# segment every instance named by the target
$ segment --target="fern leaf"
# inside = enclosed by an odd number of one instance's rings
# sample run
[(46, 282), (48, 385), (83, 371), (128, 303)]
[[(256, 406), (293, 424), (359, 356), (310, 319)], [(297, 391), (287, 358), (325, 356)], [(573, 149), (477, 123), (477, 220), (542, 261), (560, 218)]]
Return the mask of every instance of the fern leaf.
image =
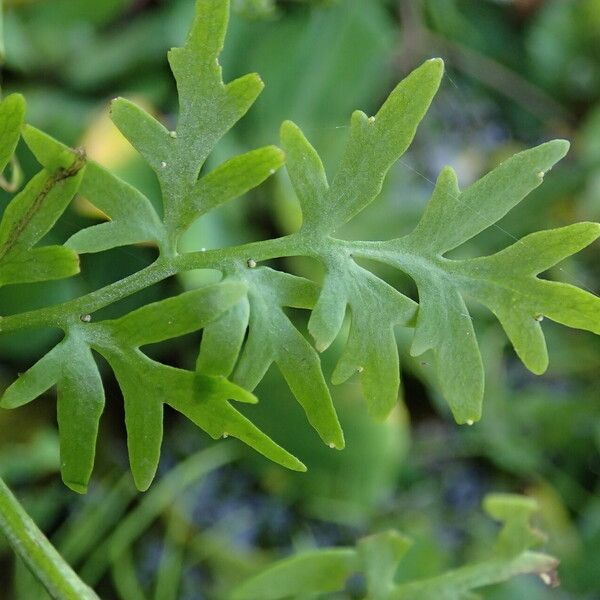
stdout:
[[(92, 352), (102, 354), (114, 370), (125, 398), (129, 453), (136, 485), (145, 490), (153, 478), (160, 455), (164, 404), (180, 411), (212, 437), (235, 436), (278, 463), (301, 471), (305, 466), (276, 444), (233, 407), (231, 401), (256, 402), (253, 391), (273, 363), (278, 367), (313, 427), (330, 447), (343, 448), (344, 439), (317, 354), (332, 345), (348, 315), (349, 334), (331, 380), (337, 385), (358, 372), (371, 415), (382, 420), (391, 412), (399, 394), (400, 372), (395, 327), (415, 328), (411, 351), (415, 355), (432, 350), (440, 386), (458, 423), (471, 423), (480, 418), (484, 391), (483, 365), (467, 301), (473, 299), (487, 306), (497, 317), (526, 367), (541, 374), (549, 362), (540, 322), (545, 316), (565, 325), (600, 333), (600, 299), (588, 291), (539, 276), (600, 236), (599, 224), (585, 223), (532, 234), (491, 256), (456, 260), (446, 254), (494, 224), (542, 182), (545, 173), (566, 153), (569, 144), (559, 139), (513, 156), (462, 192), (452, 169), (442, 170), (422, 220), (408, 236), (385, 241), (346, 241), (332, 235), (378, 196), (388, 169), (407, 149), (438, 88), (444, 69), (440, 59), (429, 60), (399, 83), (374, 117), (357, 111), (352, 116), (348, 142), (336, 174), (329, 180), (318, 154), (295, 124), (286, 121), (280, 130), (288, 170), (304, 216), (299, 232), (284, 237), (198, 253), (180, 253), (179, 237), (195, 219), (262, 183), (284, 163), (284, 152), (270, 145), (236, 156), (200, 177), (201, 170), (218, 141), (249, 109), (263, 86), (254, 73), (225, 84), (218, 61), (227, 27), (229, 4), (226, 0), (197, 0), (194, 21), (185, 45), (168, 53), (179, 95), (179, 115), (174, 132), (134, 104), (121, 98), (112, 103), (112, 119), (155, 172), (162, 190), (163, 209), (161, 217), (143, 194), (82, 155), (30, 126), (23, 127), (24, 103), (20, 96), (10, 96), (0, 103), (0, 168), (7, 166), (22, 129), (25, 141), (44, 168), (9, 204), (0, 222), (0, 285), (70, 276), (79, 270), (77, 253), (96, 252), (123, 245), (150, 241), (159, 247), (159, 258), (148, 267), (104, 288), (59, 305), (2, 318), (4, 332), (39, 326), (60, 327), (65, 335), (62, 341), (4, 392), (2, 407), (18, 407), (57, 385), (64, 480), (74, 489), (84, 490), (90, 475), (98, 424), (104, 400)], [(89, 323), (95, 311), (175, 274), (196, 269), (218, 269), (224, 278), (218, 283), (149, 305), (111, 321)], [(63, 246), (37, 246), (78, 190), (91, 200), (110, 220), (79, 231)], [(148, 358), (143, 346), (202, 329), (203, 334), (195, 371), (177, 369)], [(305, 256), (321, 261), (326, 273), (322, 285), (256, 263), (292, 256)], [(359, 264), (363, 258), (394, 266), (414, 279), (418, 289), (418, 304)], [(312, 311), (308, 327), (315, 349), (285, 313), (288, 307)], [(392, 535), (379, 566), (384, 571), (397, 549)], [(521, 565), (519, 557), (516, 564), (501, 563), (504, 574)], [(73, 352), (81, 356), (75, 362), (66, 357)]]

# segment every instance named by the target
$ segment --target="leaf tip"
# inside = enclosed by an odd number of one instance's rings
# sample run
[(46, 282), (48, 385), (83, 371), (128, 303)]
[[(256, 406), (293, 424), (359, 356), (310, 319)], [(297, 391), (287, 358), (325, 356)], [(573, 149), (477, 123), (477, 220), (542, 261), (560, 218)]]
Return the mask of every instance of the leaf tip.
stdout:
[(581, 222), (582, 229), (584, 227), (589, 232), (589, 236), (593, 241), (599, 237), (600, 237), (600, 223), (594, 222)]
[(430, 83), (436, 90), (439, 85), (444, 74), (445, 65), (443, 60), (438, 57), (432, 57), (424, 62), (411, 73), (408, 77), (415, 76), (421, 78), (423, 77), (429, 80)]
[(540, 356), (537, 360), (531, 359), (527, 361), (523, 360), (524, 364), (529, 371), (535, 375), (539, 376), (545, 373), (549, 365), (549, 361), (547, 353), (545, 353), (544, 356)]
[(330, 449), (341, 450), (345, 449), (345, 440), (343, 434), (340, 430), (339, 436), (338, 434), (335, 439), (331, 441), (330, 440), (327, 444)]
[(430, 68), (443, 72), (445, 66), (444, 63), (443, 59), (439, 57), (432, 57), (425, 62), (425, 65), (429, 65), (429, 69)]
[(290, 469), (299, 472), (307, 472), (308, 470), (305, 464), (299, 460), (294, 457), (294, 462), (290, 464)]
[(133, 474), (134, 484), (136, 488), (139, 492), (146, 492), (149, 488), (152, 482), (154, 477), (153, 475), (150, 477)]
[(24, 112), (26, 108), (26, 100), (24, 96), (20, 93), (12, 93), (6, 97), (3, 102), (16, 105), (13, 107), (22, 112)]
[(123, 97), (119, 96), (112, 98), (109, 103), (109, 114), (112, 116), (115, 110), (118, 110), (121, 105), (126, 101)]
[(556, 147), (558, 149), (563, 153), (562, 156), (566, 155), (570, 148), (570, 143), (568, 140), (564, 139), (557, 139), (552, 142)]
[(265, 85), (265, 84), (260, 74), (253, 72), (255, 73), (249, 73), (246, 77), (251, 78), (253, 83), (256, 87), (257, 92), (259, 93), (264, 89)]
[(518, 510), (527, 513), (533, 513), (539, 509), (538, 502), (532, 497), (514, 494), (504, 493), (490, 493), (485, 496), (483, 500), (483, 508), (488, 515), (497, 520), (505, 520)]
[(259, 401), (257, 397), (251, 392), (243, 388), (238, 386), (233, 386), (236, 388), (231, 392), (232, 399), (242, 403), (249, 404), (257, 404)]
[[(36, 397), (23, 397), (18, 393), (14, 393), (12, 384), (5, 392), (0, 401), (0, 408), (2, 409), (11, 410), (22, 406), (32, 401)], [(21, 377), (22, 373), (18, 375)]]
[(329, 347), (330, 343), (326, 341), (317, 339), (315, 339), (315, 349), (320, 353), (324, 352)]
[(455, 419), (458, 425), (463, 425), (472, 426), (479, 422), (481, 418), (481, 414), (480, 412), (476, 414), (474, 413), (467, 415), (463, 416), (455, 415)]
[(271, 162), (271, 174), (272, 174), (285, 163), (286, 157), (285, 153), (282, 149), (275, 145), (270, 145), (266, 147), (266, 151), (270, 154)]
[(130, 467), (136, 489), (140, 492), (146, 492), (152, 484), (156, 474), (158, 464), (158, 460), (155, 462), (143, 464), (142, 465), (138, 464), (130, 457)]
[(298, 125), (290, 120), (284, 120), (280, 127), (280, 137), (281, 141), (284, 146), (294, 140), (298, 135), (303, 135)]
[(547, 157), (547, 169), (541, 172), (540, 180), (542, 179), (546, 172), (551, 169), (553, 165), (562, 159), (568, 152), (570, 148), (570, 141), (563, 139), (554, 139), (542, 144), (532, 150), (543, 149), (548, 152)]
[(458, 178), (456, 172), (453, 167), (449, 165), (445, 165), (441, 170), (438, 176), (438, 183), (456, 183), (457, 186)]
[(70, 489), (78, 494), (82, 495), (87, 493), (88, 489), (87, 485), (85, 484), (67, 480), (67, 479), (63, 478), (63, 483)]

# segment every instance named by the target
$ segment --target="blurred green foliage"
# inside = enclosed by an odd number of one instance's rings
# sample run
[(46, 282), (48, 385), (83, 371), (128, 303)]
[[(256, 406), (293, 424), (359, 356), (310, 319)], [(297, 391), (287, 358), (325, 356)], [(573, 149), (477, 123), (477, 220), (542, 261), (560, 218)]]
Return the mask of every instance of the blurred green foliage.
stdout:
[[(355, 380), (337, 387), (334, 396), (346, 434), (347, 450), (337, 454), (323, 448), (274, 370), (257, 390), (263, 401), (252, 412), (258, 426), (277, 435), (309, 468), (307, 475), (286, 472), (236, 447), (202, 449), (207, 441), (179, 418), (168, 413), (160, 480), (144, 497), (136, 494), (129, 479), (116, 480), (126, 460), (116, 382), (107, 381), (109, 411), (102, 417), (97, 475), (87, 497), (79, 498), (60, 486), (53, 400), (0, 416), (0, 471), (65, 556), (105, 598), (218, 599), (273, 560), (296, 551), (336, 545), (353, 546), (359, 537), (388, 528), (398, 529), (415, 540), (396, 573), (399, 581), (430, 576), (485, 555), (496, 528), (477, 508), (489, 491), (523, 492), (538, 500), (542, 527), (550, 535), (543, 550), (560, 558), (561, 587), (549, 590), (536, 578), (523, 577), (481, 591), (490, 600), (594, 599), (600, 595), (600, 341), (589, 334), (545, 326), (552, 359), (546, 376), (536, 379), (521, 367), (488, 313), (473, 305), (488, 372), (484, 419), (472, 428), (456, 427), (440, 397), (427, 357), (415, 359), (408, 355), (409, 339), (397, 335), (405, 370), (403, 400), (388, 421), (379, 425), (366, 418)], [(518, 0), (287, 1), (241, 0), (236, 3), (223, 61), (226, 78), (257, 70), (266, 83), (265, 91), (242, 125), (224, 139), (209, 161), (211, 166), (236, 153), (276, 141), (279, 124), (286, 117), (300, 124), (328, 165), (336, 163), (347, 132), (347, 116), (353, 108), (373, 109), (405, 73), (430, 56), (441, 55), (450, 69), (411, 150), (394, 169), (379, 200), (346, 229), (346, 235), (365, 239), (397, 236), (415, 226), (441, 165), (453, 164), (463, 187), (516, 150), (555, 136), (573, 141), (571, 154), (528, 199), (490, 230), (470, 241), (460, 253), (471, 257), (491, 253), (535, 229), (600, 218), (600, 1)], [(165, 61), (166, 50), (182, 41), (193, 9), (193, 0), (6, 0), (4, 22), (6, 53), (2, 92), (20, 91), (28, 98), (28, 121), (70, 145), (84, 144), (93, 157), (156, 200), (158, 187), (150, 171), (106, 121), (107, 102), (116, 95), (129, 94), (171, 123), (176, 111), (174, 86)], [(187, 235), (187, 248), (218, 247), (294, 230), (299, 220), (298, 204), (285, 173), (256, 191), (198, 221)], [(0, 291), (0, 314), (71, 298), (126, 275), (153, 260), (153, 249), (139, 246), (84, 257), (83, 274), (64, 281), (6, 288)], [(4, 386), (57, 341), (55, 331), (2, 337), (0, 381)], [(598, 243), (554, 268), (552, 275), (599, 293)], [(2, 545), (1, 589), (19, 599), (45, 598), (34, 580)], [(194, 284), (196, 273), (160, 284), (111, 308), (114, 316)], [(80, 198), (45, 242), (61, 243), (81, 227), (98, 221)], [(155, 349), (165, 361), (188, 367), (194, 359), (195, 336)], [(407, 294), (416, 293), (408, 281), (382, 268), (378, 274)], [(34, 158), (22, 147), (17, 154), (26, 178), (36, 170)], [(292, 262), (296, 271), (319, 278), (316, 265), (299, 259)], [(325, 370), (331, 372), (341, 349), (335, 345), (325, 353)], [(359, 598), (360, 581), (338, 598)]]

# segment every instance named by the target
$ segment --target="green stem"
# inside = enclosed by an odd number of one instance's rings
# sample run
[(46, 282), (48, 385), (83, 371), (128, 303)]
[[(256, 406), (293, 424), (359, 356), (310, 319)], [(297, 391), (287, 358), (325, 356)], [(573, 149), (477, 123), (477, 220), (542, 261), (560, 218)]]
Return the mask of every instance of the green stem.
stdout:
[(0, 477), (0, 529), (5, 535), (16, 553), (45, 587), (51, 596), (57, 600), (99, 600), (93, 590), (84, 584), (51, 544), (23, 508), (2, 479)]
[(504, 559), (491, 559), (487, 561), (458, 568), (428, 579), (418, 580), (399, 585), (388, 594), (388, 600), (418, 600), (422, 598), (435, 598), (442, 597), (444, 591), (450, 591), (455, 593), (455, 597), (462, 597), (473, 590), (506, 581), (517, 575), (528, 574), (552, 574), (556, 568), (558, 561), (553, 557), (535, 552), (525, 551), (515, 557)]
[(164, 261), (160, 259), (147, 267), (123, 279), (76, 299), (51, 306), (4, 317), (0, 322), (0, 331), (4, 333), (26, 328), (46, 326), (54, 326), (63, 328), (70, 323), (78, 319), (85, 314), (90, 314), (96, 311), (159, 282), (176, 273), (170, 261)]
[(64, 328), (80, 319), (81, 315), (90, 314), (176, 274), (185, 271), (210, 268), (223, 270), (237, 263), (246, 264), (248, 260), (263, 261), (275, 258), (306, 253), (305, 243), (300, 236), (292, 235), (284, 237), (232, 247), (199, 252), (187, 253), (173, 257), (161, 257), (147, 267), (121, 280), (73, 300), (52, 306), (3, 317), (0, 322), (0, 332), (4, 333), (26, 328), (49, 326)]
[[(155, 262), (141, 270), (123, 279), (80, 297), (56, 305), (4, 317), (0, 320), (0, 332), (5, 333), (21, 329), (47, 326), (65, 328), (80, 319), (82, 315), (88, 315), (176, 274), (197, 269), (215, 269), (225, 271), (237, 266), (243, 267), (251, 260), (258, 262), (292, 256), (305, 256), (322, 257), (331, 251), (331, 247), (323, 244), (323, 240), (313, 239), (299, 232), (288, 236), (236, 246), (205, 251), (185, 253), (171, 257), (161, 256)], [(347, 241), (327, 238), (328, 244), (335, 243), (336, 250), (381, 260), (381, 255), (386, 246), (384, 242)], [(406, 251), (406, 260), (410, 261), (412, 254)], [(394, 256), (397, 262), (399, 248), (395, 248), (396, 252)]]

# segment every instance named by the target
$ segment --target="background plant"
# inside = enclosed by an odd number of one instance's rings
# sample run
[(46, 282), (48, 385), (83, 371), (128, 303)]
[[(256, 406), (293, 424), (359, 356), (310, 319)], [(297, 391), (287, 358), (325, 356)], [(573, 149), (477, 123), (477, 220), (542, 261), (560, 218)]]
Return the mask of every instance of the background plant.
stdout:
[[(415, 361), (414, 370), (417, 371), (423, 371), (427, 372), (428, 371), (432, 371), (429, 364), (427, 364), (427, 363), (431, 362), (427, 359), (424, 359), (419, 361)], [(492, 250), (493, 250), (494, 240), (493, 242), (494, 237), (493, 233), (490, 233), (485, 239), (482, 243), (486, 244), (490, 244)], [(316, 484), (315, 487), (317, 489), (321, 492), (322, 495), (327, 496), (327, 493), (325, 489), (322, 489), (322, 486)], [(506, 245), (506, 242), (511, 240), (502, 239), (500, 242), (498, 242), (496, 247), (500, 247)], [(513, 232), (519, 233), (518, 232), (518, 230), (514, 229), (509, 229), (503, 224), (501, 228), (506, 229), (512, 233)], [(499, 456), (503, 455), (503, 454), (499, 452), (497, 453), (489, 453), (494, 455), (495, 456)], [(481, 251), (478, 253), (485, 254), (489, 252), (489, 250), (488, 249), (484, 249), (483, 253)], [(576, 275), (576, 280), (580, 282), (580, 277), (581, 273)], [(594, 354), (587, 353), (587, 360), (591, 360), (588, 358)], [(498, 236), (502, 236), (502, 231), (498, 230)], [(305, 269), (308, 267), (300, 265), (298, 266), (301, 268)], [(394, 232), (389, 236), (391, 237), (394, 235), (398, 235), (396, 234), (398, 233)], [(590, 281), (593, 281), (593, 279), (591, 280), (587, 280), (588, 286), (589, 288)], [(256, 212), (256, 207), (252, 207), (253, 212)], [(124, 309), (120, 311), (120, 314), (127, 311)], [(482, 436), (482, 441), (485, 440), (485, 436)], [(299, 452), (297, 453), (304, 458), (304, 456)], [(519, 461), (515, 461), (514, 464), (519, 464)], [(271, 431), (275, 432), (276, 430), (275, 429), (271, 429)], [(539, 212), (536, 216), (537, 219), (539, 216)], [(84, 315), (89, 313), (86, 313), (82, 312), (83, 316)], [(113, 222), (114, 222), (118, 221), (115, 218)], [(309, 273), (305, 271), (304, 274), (309, 274)], [(402, 170), (402, 164), (399, 168)], [(403, 170), (407, 170), (405, 166)], [(427, 378), (425, 375), (425, 379), (427, 382)], [(397, 275), (392, 276), (397, 278)], [(426, 363), (426, 364), (421, 364), (421, 362)], [(96, 319), (96, 317), (94, 317), (94, 322)], [(278, 439), (285, 439), (282, 437)], [(498, 458), (498, 460), (504, 460), (499, 458)], [(246, 270), (245, 269), (244, 273), (248, 271)], [(360, 104), (358, 102), (354, 104)], [(379, 233), (379, 230), (377, 230), (377, 233)], [(76, 315), (79, 317), (82, 315)], [(320, 510), (323, 510), (322, 506)], [(375, 214), (375, 211), (372, 213)], [(397, 220), (400, 222), (400, 219)], [(314, 136), (310, 136), (311, 138)], [(151, 194), (149, 193), (149, 195), (153, 195)], [(535, 198), (531, 200), (535, 200)], [(390, 220), (388, 217), (388, 221)], [(584, 282), (586, 281), (584, 278)], [(497, 436), (495, 437), (499, 437), (501, 436)], [(275, 125), (272, 126), (275, 127)], [(475, 434), (475, 432), (472, 433)], [(356, 512), (356, 510), (353, 511)], [(341, 120), (341, 115), (340, 118)], [(204, 238), (207, 239), (209, 238)], [(261, 257), (256, 257), (259, 258)], [(353, 411), (355, 410), (354, 408)]]

